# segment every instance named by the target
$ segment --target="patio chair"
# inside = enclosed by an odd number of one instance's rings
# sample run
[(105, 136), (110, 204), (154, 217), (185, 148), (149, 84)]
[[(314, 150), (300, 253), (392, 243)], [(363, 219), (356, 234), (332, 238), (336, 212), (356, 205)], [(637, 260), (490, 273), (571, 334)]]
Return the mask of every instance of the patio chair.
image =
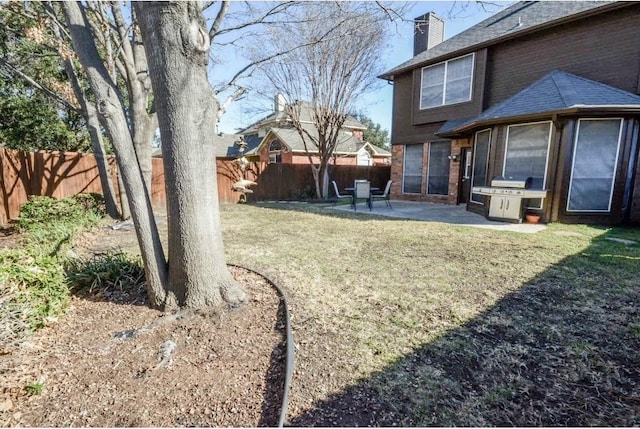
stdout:
[(371, 199), (370, 182), (366, 181), (365, 182), (359, 181), (355, 181), (355, 187), (353, 197), (353, 206), (354, 212), (356, 209), (358, 199), (365, 199), (370, 210), (372, 209), (371, 204)]
[(392, 209), (390, 202), (390, 190), (392, 182), (392, 180), (388, 180), (383, 193), (381, 194), (372, 193), (371, 198), (371, 205), (373, 205), (373, 203), (376, 199), (380, 200), (384, 200), (388, 207)]
[(333, 186), (336, 197), (336, 199), (334, 202), (334, 206), (336, 202), (342, 199), (350, 199), (352, 203), (352, 200), (353, 202), (352, 195), (344, 195), (340, 194), (337, 184), (335, 181), (332, 181)]

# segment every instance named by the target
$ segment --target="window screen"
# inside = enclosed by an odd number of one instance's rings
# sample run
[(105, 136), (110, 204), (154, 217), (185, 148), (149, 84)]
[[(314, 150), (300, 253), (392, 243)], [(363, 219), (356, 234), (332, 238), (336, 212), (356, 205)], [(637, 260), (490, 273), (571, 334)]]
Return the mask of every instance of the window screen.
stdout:
[[(474, 159), (472, 173), (472, 187), (482, 186), (486, 186), (487, 176), (488, 160), (490, 145), (491, 130), (486, 130), (477, 133), (473, 153)], [(472, 193), (471, 200), (479, 203), (483, 203), (484, 199), (482, 195)]]
[(532, 189), (544, 189), (548, 148), (551, 129), (551, 122), (513, 126), (509, 127), (508, 132), (507, 144), (504, 169), (502, 174), (506, 177), (516, 177), (523, 178), (532, 177), (533, 180), (531, 186)]
[(465, 57), (450, 61), (447, 64), (446, 94), (444, 104), (452, 104), (466, 101), (470, 99), (471, 81), (472, 74), (473, 58), (470, 56)]
[(471, 54), (428, 67), (422, 68), (421, 85), (421, 91), (420, 108), (424, 109), (463, 102), (469, 101), (471, 96), (474, 54)]
[(434, 195), (448, 195), (448, 190), (450, 163), (449, 157), (450, 153), (450, 142), (435, 142), (430, 144), (428, 164), (428, 180), (427, 193)]
[(617, 161), (622, 120), (617, 118), (609, 120), (579, 120), (578, 125), (578, 130), (574, 148), (574, 155), (567, 210), (572, 211), (610, 211), (611, 200)]
[(438, 65), (423, 69), (422, 78), (422, 89), (421, 108), (435, 107), (443, 104), (444, 87), (445, 77), (445, 63)]
[(416, 145), (406, 145), (404, 154), (403, 185), (403, 193), (413, 193), (417, 194), (421, 193), (422, 172), (423, 158), (423, 146), (421, 143)]

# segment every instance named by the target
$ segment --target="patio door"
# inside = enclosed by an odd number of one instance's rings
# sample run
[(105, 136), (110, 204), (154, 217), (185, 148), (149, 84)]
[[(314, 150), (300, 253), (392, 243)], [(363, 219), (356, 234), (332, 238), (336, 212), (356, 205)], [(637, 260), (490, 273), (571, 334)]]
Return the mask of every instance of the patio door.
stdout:
[(458, 195), (458, 204), (466, 204), (468, 203), (471, 190), (471, 178), (472, 154), (473, 156), (472, 148), (461, 148), (460, 170), (461, 168), (460, 175), (459, 174), (460, 179)]

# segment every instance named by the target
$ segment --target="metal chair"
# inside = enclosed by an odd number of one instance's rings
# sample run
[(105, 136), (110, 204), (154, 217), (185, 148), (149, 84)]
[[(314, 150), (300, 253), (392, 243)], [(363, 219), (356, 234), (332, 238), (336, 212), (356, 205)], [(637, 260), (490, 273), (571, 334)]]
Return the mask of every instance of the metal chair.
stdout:
[(382, 194), (378, 194), (372, 193), (371, 198), (371, 206), (376, 199), (383, 200), (384, 200), (388, 207), (392, 209), (390, 202), (390, 190), (392, 182), (392, 180), (389, 180), (386, 185), (383, 193)]
[(352, 195), (344, 195), (340, 194), (337, 184), (335, 181), (332, 181), (333, 186), (336, 197), (336, 199), (334, 202), (334, 206), (336, 202), (342, 199), (348, 199), (352, 200)]
[(354, 185), (355, 189), (354, 188), (353, 201), (353, 206), (354, 212), (356, 209), (358, 199), (365, 199), (370, 210), (372, 209), (371, 203), (371, 199), (370, 182), (366, 181), (356, 181)]

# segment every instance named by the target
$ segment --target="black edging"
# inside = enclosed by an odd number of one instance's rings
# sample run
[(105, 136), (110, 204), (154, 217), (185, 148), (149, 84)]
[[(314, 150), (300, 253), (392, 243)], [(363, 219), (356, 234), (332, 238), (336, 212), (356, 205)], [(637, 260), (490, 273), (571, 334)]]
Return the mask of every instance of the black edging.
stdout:
[(295, 354), (288, 304), (285, 292), (273, 281), (265, 275), (257, 271), (238, 264), (227, 263), (228, 266), (239, 268), (253, 273), (262, 277), (277, 291), (281, 298), (283, 303), (285, 316), (286, 342), (286, 361), (285, 372), (284, 389), (278, 427), (283, 427), (287, 412), (289, 392), (292, 378), (295, 358)]

